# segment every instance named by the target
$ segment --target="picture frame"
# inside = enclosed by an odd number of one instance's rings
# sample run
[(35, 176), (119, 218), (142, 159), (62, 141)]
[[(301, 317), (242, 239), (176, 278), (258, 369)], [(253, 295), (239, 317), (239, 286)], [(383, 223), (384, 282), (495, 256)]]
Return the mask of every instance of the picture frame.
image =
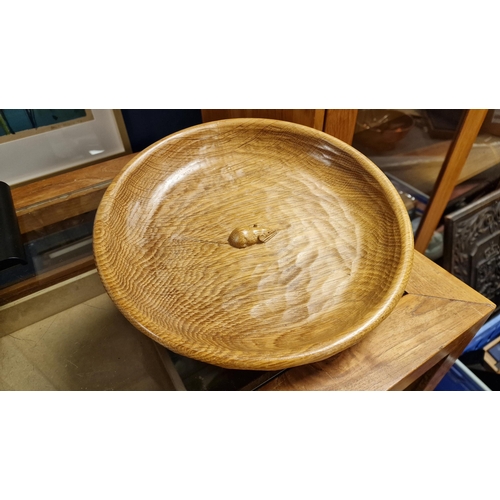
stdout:
[(104, 109), (91, 109), (91, 119), (77, 121), (66, 126), (48, 127), (36, 134), (21, 134), (19, 139), (0, 143), (0, 180), (12, 186), (16, 186), (57, 173), (89, 165), (126, 154), (131, 152), (130, 143), (120, 110)]

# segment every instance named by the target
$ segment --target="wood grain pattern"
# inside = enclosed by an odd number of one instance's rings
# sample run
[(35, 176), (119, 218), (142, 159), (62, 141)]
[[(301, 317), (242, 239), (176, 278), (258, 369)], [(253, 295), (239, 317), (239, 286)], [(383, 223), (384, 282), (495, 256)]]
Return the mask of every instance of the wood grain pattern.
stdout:
[(202, 112), (202, 118), (203, 122), (215, 121), (224, 119), (237, 118), (255, 118), (274, 119), (287, 121), (308, 126), (319, 130), (323, 130), (325, 115), (325, 110), (307, 109), (300, 110), (294, 109), (283, 109), (279, 110), (265, 109), (222, 109), (218, 110), (214, 109), (204, 109)]
[(337, 138), (350, 145), (352, 144), (353, 137), (356, 124), (357, 110), (343, 109), (334, 109), (326, 110), (322, 109), (296, 110), (291, 109), (273, 110), (266, 109), (258, 110), (244, 110), (232, 109), (220, 110), (202, 110), (202, 120), (205, 122), (233, 118), (259, 118), (283, 120), (308, 126), (325, 132)]
[(338, 109), (334, 110), (330, 109), (326, 111), (326, 117), (323, 131), (351, 145), (353, 140), (354, 133), (356, 125), (356, 121), (358, 110), (352, 109)]
[(302, 367), (297, 367), (289, 370), (261, 388), (261, 390), (405, 390), (429, 390), (433, 388), (491, 314), (496, 307), (493, 303), (419, 253), (415, 250), (412, 271), (406, 289), (407, 293), (400, 301), (389, 317), (357, 344), (327, 360)]
[[(458, 301), (420, 296), (406, 295), (387, 319), (355, 346), (321, 362), (295, 368), (288, 371), (262, 388), (262, 390), (342, 390), (346, 391), (373, 390), (402, 390), (434, 368), (447, 357), (451, 353), (455, 353), (446, 363), (446, 369), (451, 366), (450, 361), (454, 361), (492, 311), (492, 307), (485, 304), (468, 307)], [(446, 370), (432, 373), (426, 383), (437, 383)], [(461, 325), (460, 336), (461, 340), (457, 341), (455, 336), (450, 335), (450, 331), (454, 331), (457, 336), (456, 325)], [(461, 350), (457, 349), (457, 343), (460, 343)]]
[(438, 265), (428, 259), (419, 252), (415, 252), (414, 258), (414, 262), (425, 266), (426, 273), (416, 273), (412, 272), (411, 277), (406, 287), (406, 292), (411, 294), (432, 297), (446, 298), (452, 300), (457, 300), (472, 303), (491, 303), (489, 300), (469, 286), (464, 286), (463, 282)]
[(455, 139), (451, 145), (440, 172), (432, 195), (423, 216), (415, 238), (415, 248), (421, 253), (425, 252), (435, 230), (450, 198), (452, 192), (456, 185), (463, 167), (471, 150), (488, 110), (474, 109), (467, 111), (465, 118)]
[[(323, 359), (358, 342), (390, 313), (401, 297), (412, 267), (413, 243), (410, 222), (401, 198), (381, 170), (353, 148), (323, 132), (283, 121), (238, 119), (207, 123), (172, 135), (139, 154), (112, 183), (98, 208), (94, 230), (94, 249), (97, 267), (107, 291), (126, 317), (140, 330), (168, 348), (183, 355), (228, 368), (267, 370), (288, 367)], [(263, 244), (234, 249), (227, 241), (233, 229), (255, 224), (278, 232)]]

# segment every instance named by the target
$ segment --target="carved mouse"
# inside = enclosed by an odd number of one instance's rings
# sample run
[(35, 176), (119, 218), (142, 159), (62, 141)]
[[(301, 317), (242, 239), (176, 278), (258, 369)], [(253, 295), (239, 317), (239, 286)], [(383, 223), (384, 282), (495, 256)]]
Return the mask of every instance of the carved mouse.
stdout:
[(278, 231), (264, 228), (260, 228), (256, 223), (252, 226), (240, 227), (233, 230), (229, 236), (228, 243), (235, 248), (244, 248), (259, 243), (264, 243), (270, 240)]

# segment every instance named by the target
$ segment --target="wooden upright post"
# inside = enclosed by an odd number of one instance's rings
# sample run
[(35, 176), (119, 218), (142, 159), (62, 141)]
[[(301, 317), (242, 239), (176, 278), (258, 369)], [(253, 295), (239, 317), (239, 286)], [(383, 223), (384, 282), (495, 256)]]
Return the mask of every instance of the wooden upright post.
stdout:
[(460, 174), (465, 163), (484, 120), (488, 110), (480, 109), (472, 109), (467, 111), (458, 131), (449, 149), (441, 169), (428, 205), (423, 215), (419, 228), (415, 237), (415, 249), (420, 252), (424, 253), (443, 214), (452, 192), (455, 187)]

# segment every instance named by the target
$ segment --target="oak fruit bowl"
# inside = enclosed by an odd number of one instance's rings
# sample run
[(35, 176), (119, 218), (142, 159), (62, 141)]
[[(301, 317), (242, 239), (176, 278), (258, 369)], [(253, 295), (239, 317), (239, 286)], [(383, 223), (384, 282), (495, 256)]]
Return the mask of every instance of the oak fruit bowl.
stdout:
[(166, 137), (137, 155), (112, 182), (101, 202), (95, 219), (94, 250), (97, 267), (108, 294), (128, 320), (146, 335), (179, 354), (227, 368), (263, 370), (281, 369), (323, 360), (357, 343), (389, 314), (403, 294), (412, 265), (413, 241), (410, 221), (399, 194), (378, 167), (354, 149), (331, 136), (308, 127), (281, 121), (258, 119), (232, 119), (198, 125)]

